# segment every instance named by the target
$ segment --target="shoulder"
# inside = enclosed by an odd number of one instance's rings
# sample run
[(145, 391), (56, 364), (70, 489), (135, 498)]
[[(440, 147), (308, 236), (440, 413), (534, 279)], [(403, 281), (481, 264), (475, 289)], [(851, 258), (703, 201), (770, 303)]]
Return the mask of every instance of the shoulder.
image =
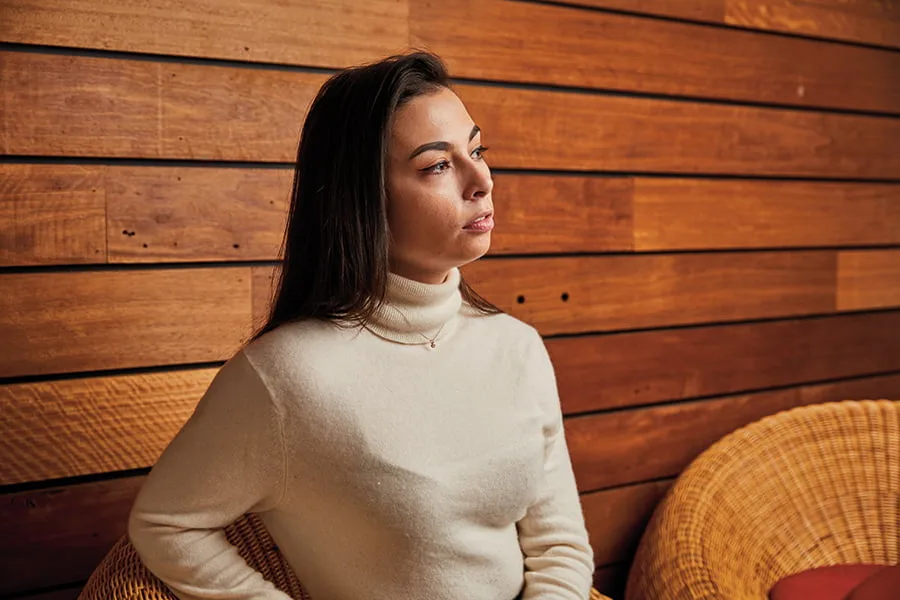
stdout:
[(270, 388), (279, 382), (296, 380), (314, 376), (317, 369), (335, 363), (335, 357), (341, 356), (341, 351), (346, 348), (346, 342), (359, 333), (356, 329), (343, 328), (333, 323), (322, 320), (309, 319), (303, 321), (285, 324), (263, 335), (249, 343), (241, 352)]
[(497, 345), (502, 348), (515, 351), (519, 356), (521, 360), (528, 361), (539, 359), (546, 355), (546, 349), (541, 335), (535, 327), (507, 313), (502, 313), (487, 315), (477, 314), (470, 309), (466, 314), (465, 319), (467, 332), (477, 338), (480, 344), (487, 346)]

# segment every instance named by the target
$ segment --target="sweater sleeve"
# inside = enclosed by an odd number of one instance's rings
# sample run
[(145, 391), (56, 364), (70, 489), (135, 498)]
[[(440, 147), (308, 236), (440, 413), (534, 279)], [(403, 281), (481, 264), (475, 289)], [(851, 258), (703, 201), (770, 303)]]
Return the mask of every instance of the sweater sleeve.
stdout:
[(537, 339), (533, 344), (528, 367), (533, 387), (543, 408), (545, 443), (544, 481), (535, 503), (527, 509), (526, 516), (517, 524), (525, 565), (525, 586), (521, 600), (583, 600), (589, 598), (593, 572), (593, 552), (590, 545), (564, 432), (562, 415), (554, 371), (543, 342), (538, 334), (533, 332)]
[(240, 557), (236, 548), (227, 541), (223, 529), (246, 512), (263, 512), (276, 506), (283, 492), (286, 467), (282, 419), (259, 375), (243, 353), (239, 353), (220, 369), (189, 419), (161, 456), (142, 486), (130, 515), (128, 530), (130, 539), (146, 566), (182, 600), (218, 599), (245, 600), (289, 600), (288, 596), (278, 590)]

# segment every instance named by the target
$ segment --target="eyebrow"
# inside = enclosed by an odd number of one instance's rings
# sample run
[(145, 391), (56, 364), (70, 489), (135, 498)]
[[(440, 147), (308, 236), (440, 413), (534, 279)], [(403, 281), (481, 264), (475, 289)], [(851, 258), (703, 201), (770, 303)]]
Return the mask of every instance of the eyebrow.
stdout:
[[(448, 151), (452, 146), (446, 141), (436, 141), (423, 144), (414, 150), (409, 157), (410, 160), (427, 151), (434, 150)], [(481, 131), (479, 125), (474, 125), (469, 136), (469, 142)]]

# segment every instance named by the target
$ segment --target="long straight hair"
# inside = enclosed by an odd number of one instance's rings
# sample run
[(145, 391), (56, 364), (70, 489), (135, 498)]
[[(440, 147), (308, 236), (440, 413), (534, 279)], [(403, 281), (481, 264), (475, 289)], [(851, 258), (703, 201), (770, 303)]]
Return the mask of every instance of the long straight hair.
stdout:
[[(389, 237), (385, 167), (391, 124), (396, 110), (414, 98), (450, 87), (446, 68), (438, 57), (424, 51), (390, 57), (377, 63), (343, 70), (324, 82), (311, 106), (302, 130), (294, 173), (291, 203), (282, 248), (283, 257), (274, 299), (266, 322), (255, 335), (254, 339), (286, 323), (312, 318), (327, 319), (343, 326), (364, 326), (385, 299), (389, 268)], [(460, 280), (462, 299), (483, 315), (503, 312)]]

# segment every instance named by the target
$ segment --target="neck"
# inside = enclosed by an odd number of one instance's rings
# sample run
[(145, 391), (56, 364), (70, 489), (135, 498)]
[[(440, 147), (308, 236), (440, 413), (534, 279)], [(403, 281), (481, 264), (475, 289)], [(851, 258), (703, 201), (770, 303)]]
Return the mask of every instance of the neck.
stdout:
[(450, 275), (450, 271), (435, 271), (417, 268), (409, 265), (396, 262), (392, 260), (390, 267), (391, 273), (406, 279), (430, 285), (438, 285), (446, 281), (448, 276)]
[(432, 284), (414, 280), (391, 272), (388, 277), (385, 302), (373, 315), (367, 326), (376, 334), (390, 340), (405, 343), (419, 343), (426, 344), (433, 339), (449, 333), (448, 328), (458, 315), (462, 302), (461, 294), (459, 290), (460, 276), (458, 268), (453, 268), (441, 283)]

